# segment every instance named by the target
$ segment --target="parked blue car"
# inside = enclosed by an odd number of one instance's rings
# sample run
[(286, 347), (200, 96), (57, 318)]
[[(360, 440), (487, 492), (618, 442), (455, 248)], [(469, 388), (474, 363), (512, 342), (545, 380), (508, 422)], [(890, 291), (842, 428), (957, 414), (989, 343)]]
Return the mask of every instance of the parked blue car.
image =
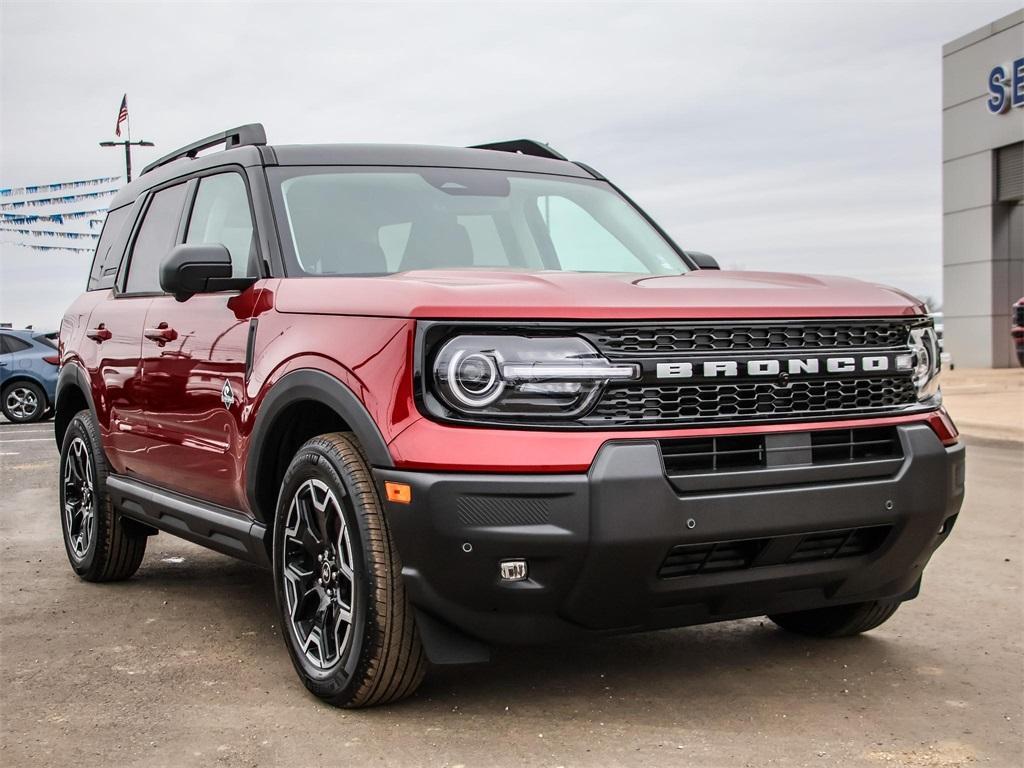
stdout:
[(48, 416), (52, 409), (59, 368), (59, 360), (56, 344), (57, 332), (48, 333), (26, 330), (5, 329), (0, 330), (0, 410), (9, 421), (19, 423), (33, 422)]

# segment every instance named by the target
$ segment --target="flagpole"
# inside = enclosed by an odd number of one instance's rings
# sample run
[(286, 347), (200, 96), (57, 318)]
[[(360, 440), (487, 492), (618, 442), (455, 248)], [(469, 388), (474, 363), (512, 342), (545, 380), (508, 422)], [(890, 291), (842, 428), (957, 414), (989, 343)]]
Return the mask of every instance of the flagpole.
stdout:
[[(126, 183), (130, 183), (132, 179), (131, 176), (131, 153), (130, 149), (131, 145), (130, 120), (130, 111), (126, 111), (126, 139), (125, 143), (126, 163)], [(126, 95), (125, 97), (125, 104), (126, 102)]]
[[(152, 142), (144, 140), (135, 141), (131, 141), (130, 126), (130, 115), (125, 108), (126, 138), (121, 141), (104, 141), (99, 143), (101, 147), (124, 146), (125, 154), (126, 178), (126, 182), (130, 183), (132, 179), (131, 152), (131, 146), (145, 146), (149, 147), (154, 146)], [(126, 107), (126, 94), (122, 99)]]

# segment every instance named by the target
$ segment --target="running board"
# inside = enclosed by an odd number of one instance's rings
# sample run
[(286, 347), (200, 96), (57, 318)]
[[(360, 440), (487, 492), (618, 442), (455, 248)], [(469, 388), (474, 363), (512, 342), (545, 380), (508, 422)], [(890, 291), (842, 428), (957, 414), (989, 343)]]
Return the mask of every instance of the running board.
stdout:
[(109, 475), (106, 480), (106, 486), (115, 508), (125, 517), (150, 526), (216, 551), (267, 567), (271, 564), (264, 541), (266, 527), (239, 512), (188, 497), (133, 479), (118, 475)]

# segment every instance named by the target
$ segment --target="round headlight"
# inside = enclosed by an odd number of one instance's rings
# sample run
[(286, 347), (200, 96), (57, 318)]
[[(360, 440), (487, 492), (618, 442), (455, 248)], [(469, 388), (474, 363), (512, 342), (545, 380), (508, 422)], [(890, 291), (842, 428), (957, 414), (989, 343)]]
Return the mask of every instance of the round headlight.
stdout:
[(939, 363), (938, 344), (933, 329), (929, 327), (911, 329), (909, 341), (912, 357), (912, 380), (918, 392), (918, 401), (932, 400), (939, 394), (938, 383)]
[(932, 364), (930, 351), (927, 345), (923, 344), (915, 349), (915, 366), (913, 372), (913, 378), (916, 386), (921, 387), (927, 383), (932, 374)]
[(466, 405), (478, 408), (491, 404), (501, 395), (504, 388), (494, 357), (485, 353), (460, 350), (451, 357), (447, 367), (447, 379), (452, 395)]
[(428, 360), (433, 375), (425, 395), (427, 405), (435, 414), (448, 418), (463, 418), (511, 421), (526, 419), (551, 420), (576, 418), (592, 405), (609, 382), (638, 378), (639, 370), (636, 364), (616, 364), (604, 358), (583, 338), (572, 336), (525, 336), (492, 333), (459, 335), (449, 339)]

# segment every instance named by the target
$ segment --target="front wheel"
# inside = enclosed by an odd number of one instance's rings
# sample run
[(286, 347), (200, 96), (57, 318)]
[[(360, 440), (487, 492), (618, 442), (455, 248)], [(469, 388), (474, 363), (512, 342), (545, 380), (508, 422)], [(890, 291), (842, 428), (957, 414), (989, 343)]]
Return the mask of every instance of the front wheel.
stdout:
[(284, 639), (298, 676), (312, 693), (334, 705), (355, 708), (396, 701), (413, 693), (424, 676), (426, 661), (402, 581), (400, 564), (368, 467), (352, 435), (335, 433), (312, 438), (295, 455), (284, 477), (277, 506), (273, 542), (274, 583)]
[(3, 389), (1, 402), (3, 415), (10, 421), (16, 423), (29, 423), (37, 421), (43, 417), (47, 407), (46, 395), (41, 387), (33, 382), (25, 381), (18, 381)]
[(881, 625), (893, 615), (902, 602), (898, 600), (879, 600), (866, 602), (772, 615), (768, 616), (775, 624), (788, 631), (810, 636), (831, 638), (853, 636), (873, 629)]

